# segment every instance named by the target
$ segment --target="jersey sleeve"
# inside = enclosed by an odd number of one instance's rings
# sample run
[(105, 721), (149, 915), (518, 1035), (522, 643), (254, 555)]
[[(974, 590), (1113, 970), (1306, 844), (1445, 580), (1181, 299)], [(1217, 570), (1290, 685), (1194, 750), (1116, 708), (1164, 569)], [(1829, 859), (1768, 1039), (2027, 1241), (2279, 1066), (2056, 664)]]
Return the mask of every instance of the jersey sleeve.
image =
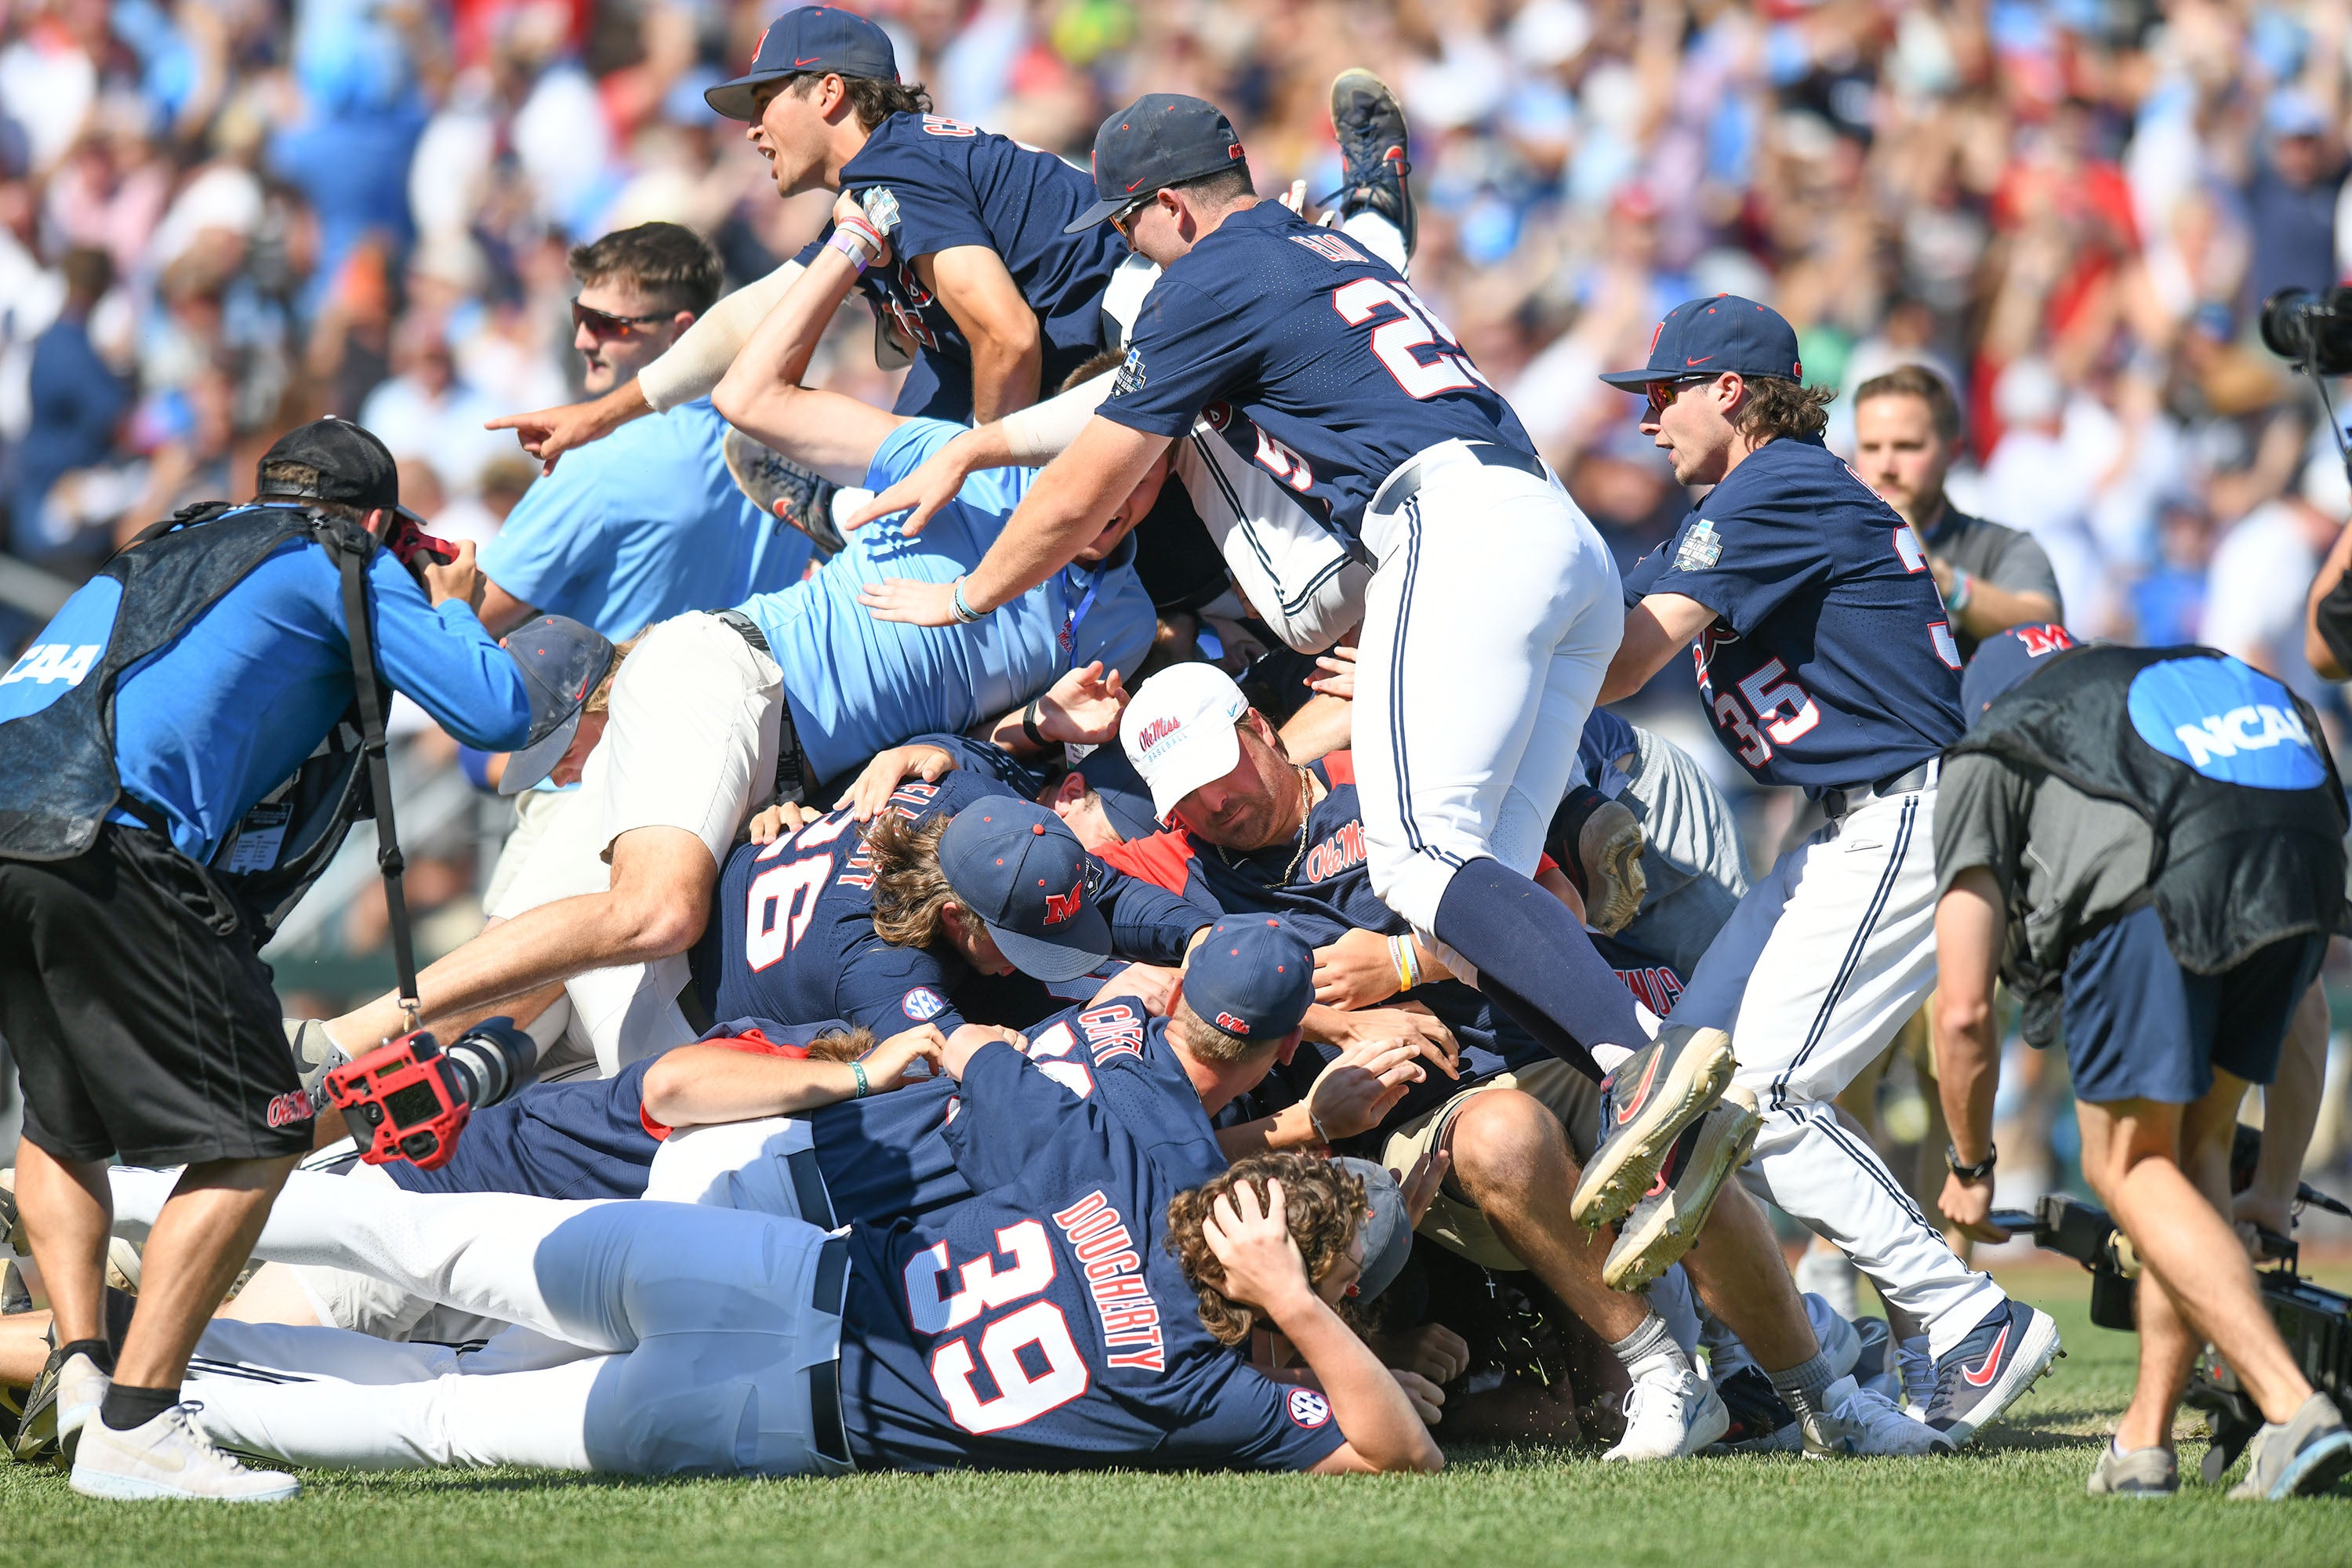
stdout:
[(928, 155), (921, 142), (951, 140), (924, 130), (908, 136), (870, 140), (845, 183), (859, 197), (891, 245), (894, 260), (929, 255), (955, 247), (975, 245), (994, 247), (995, 242), (977, 208), (970, 174), (941, 155)]
[(1171, 966), (1181, 964), (1192, 934), (1214, 921), (1218, 913), (1154, 882), (1129, 876), (1106, 863), (1104, 883), (1097, 899), (1109, 925), (1114, 955), (1136, 961)]
[(1947, 761), (1938, 783), (1934, 822), (1935, 862), (1939, 898), (1962, 871), (1980, 867), (1990, 870), (2006, 901), (2012, 894), (2023, 856), (2034, 784), (2011, 762), (1982, 752), (1966, 752)]
[[(368, 606), (377, 668), (396, 691), (408, 695), (459, 742), (504, 752), (522, 745), (530, 727), (530, 709), (519, 668), (462, 599), (429, 605), (421, 587), (389, 551), (377, 551), (370, 562)], [(334, 612), (338, 625), (343, 616), (338, 569), (322, 550), (312, 552), (335, 586)]]
[(613, 567), (614, 548), (594, 453), (576, 453), (589, 462), (564, 466), (529, 487), (497, 536), (481, 546), (477, 560), (483, 574), (511, 596), (546, 614), (572, 615), (586, 584)]
[(1246, 378), (1256, 364), (1255, 334), (1246, 311), (1234, 311), (1181, 280), (1163, 275), (1145, 298), (1131, 338), (1129, 354), (1097, 415), (1140, 432), (1174, 437), (1188, 432), (1202, 408)]
[(1045, 774), (996, 746), (964, 734), (950, 732), (932, 732), (915, 737), (905, 744), (934, 746), (949, 752), (956, 761), (956, 767), (995, 781), (1025, 798), (1034, 798), (1048, 781)]
[(948, 1125), (946, 1138), (956, 1164), (975, 1192), (987, 1192), (1018, 1180), (1032, 1158), (1072, 1116), (1100, 1118), (1103, 1113), (1087, 1099), (1078, 1098), (1009, 1044), (993, 1042), (982, 1047), (967, 1062), (959, 1088), (960, 1111)]
[(877, 1038), (886, 1038), (918, 1025), (930, 1023), (948, 1032), (966, 1022), (950, 1000), (950, 983), (940, 962), (926, 949), (894, 946), (877, 939), (858, 942), (844, 958), (835, 990), (835, 1000), (845, 1021), (870, 1029)]
[(1226, 1373), (1213, 1390), (1198, 1417), (1171, 1434), (1161, 1456), (1181, 1464), (1276, 1471), (1307, 1471), (1338, 1450), (1346, 1441), (1328, 1400), (1318, 1392), (1303, 1386), (1275, 1383), (1235, 1354)]
[(1713, 611), (1742, 637), (1751, 636), (1778, 607), (1798, 594), (1828, 579), (1832, 559), (1810, 517), (1790, 510), (1756, 508), (1745, 510), (1734, 504), (1714, 518), (1694, 513), (1676, 538), (1659, 551), (1660, 566), (1644, 593), (1685, 595)]

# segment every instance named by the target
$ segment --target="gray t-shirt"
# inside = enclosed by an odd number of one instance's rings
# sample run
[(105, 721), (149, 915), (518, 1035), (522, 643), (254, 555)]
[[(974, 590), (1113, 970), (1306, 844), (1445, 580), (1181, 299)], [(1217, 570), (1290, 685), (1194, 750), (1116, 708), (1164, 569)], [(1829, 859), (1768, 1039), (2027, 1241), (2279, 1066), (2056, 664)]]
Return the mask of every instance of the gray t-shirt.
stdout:
[[(2064, 621), (2064, 605), (2054, 571), (2042, 545), (2026, 532), (1960, 512), (1948, 503), (1933, 529), (1923, 538), (1928, 552), (2000, 590), (2043, 595), (2057, 607), (2055, 620)], [(1964, 659), (1974, 653), (1978, 641), (1956, 626), (1952, 626)]]

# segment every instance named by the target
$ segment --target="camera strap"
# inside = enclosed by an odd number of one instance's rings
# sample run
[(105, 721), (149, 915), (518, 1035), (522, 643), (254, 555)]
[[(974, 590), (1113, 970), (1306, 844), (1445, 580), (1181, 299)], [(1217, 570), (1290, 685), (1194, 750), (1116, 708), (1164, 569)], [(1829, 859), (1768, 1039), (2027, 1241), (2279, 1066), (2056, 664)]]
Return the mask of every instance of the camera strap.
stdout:
[(354, 526), (326, 519), (319, 531), (320, 539), (338, 559), (369, 788), (379, 843), (377, 860), (383, 881), (400, 1005), (412, 1029), (417, 1026), (419, 1001), (412, 934), (404, 892), (404, 860), (397, 840), (382, 700), (370, 626), (366, 573), (379, 542), (371, 534), (353, 539)]

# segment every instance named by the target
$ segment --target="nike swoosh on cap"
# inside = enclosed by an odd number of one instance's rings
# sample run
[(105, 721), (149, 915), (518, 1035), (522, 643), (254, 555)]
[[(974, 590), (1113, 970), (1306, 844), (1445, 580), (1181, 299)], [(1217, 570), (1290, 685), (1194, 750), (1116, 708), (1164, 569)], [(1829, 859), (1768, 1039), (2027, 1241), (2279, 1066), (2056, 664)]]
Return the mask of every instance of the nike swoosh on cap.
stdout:
[(1694, 365), (1710, 361), (1715, 355), (1711, 355), (1693, 358), (1686, 357), (1685, 365)]
[(1993, 1379), (2012, 1325), (2005, 1324), (1993, 1344), (1977, 1369), (1962, 1368), (1963, 1379), (1972, 1386), (1980, 1387), (1987, 1385)]
[(817, 63), (821, 60), (822, 57), (813, 57), (805, 58), (795, 58), (794, 67), (804, 67)]

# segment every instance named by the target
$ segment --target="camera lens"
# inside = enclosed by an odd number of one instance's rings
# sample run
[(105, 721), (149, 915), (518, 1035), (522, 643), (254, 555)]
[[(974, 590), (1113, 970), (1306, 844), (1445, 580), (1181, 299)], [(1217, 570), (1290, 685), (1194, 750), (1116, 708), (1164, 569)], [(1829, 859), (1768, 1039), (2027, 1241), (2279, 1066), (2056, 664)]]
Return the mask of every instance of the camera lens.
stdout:
[(2309, 315), (2315, 298), (2306, 289), (2287, 289), (2277, 291), (2264, 300), (2260, 316), (2260, 332), (2266, 348), (2282, 358), (2298, 362), (2306, 356), (2310, 339)]

